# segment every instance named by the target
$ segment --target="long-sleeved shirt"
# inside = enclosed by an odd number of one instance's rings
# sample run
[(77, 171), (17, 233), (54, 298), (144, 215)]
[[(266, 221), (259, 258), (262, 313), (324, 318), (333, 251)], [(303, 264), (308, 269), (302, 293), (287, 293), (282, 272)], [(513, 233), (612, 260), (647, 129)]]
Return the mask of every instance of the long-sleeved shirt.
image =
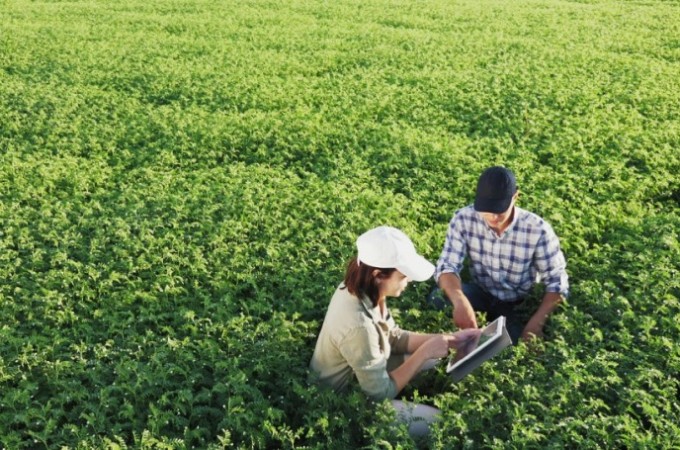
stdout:
[(513, 221), (500, 237), (471, 205), (457, 211), (450, 222), (443, 250), (436, 266), (435, 275), (436, 281), (444, 273), (453, 273), (460, 276), (465, 257), (469, 256), (471, 277), (475, 283), (501, 301), (516, 301), (526, 296), (535, 282), (545, 283), (546, 292), (558, 292), (566, 297), (569, 289), (565, 258), (560, 248), (559, 240), (552, 228), (543, 218), (515, 206)]
[(379, 307), (374, 307), (368, 298), (359, 298), (353, 295), (341, 284), (335, 292), (332, 298), (319, 334), (310, 364), (310, 368), (318, 381), (338, 391), (345, 389), (355, 376), (362, 390), (371, 397), (377, 400), (394, 398), (398, 392), (395, 383), (388, 373), (387, 366), (391, 353), (400, 354), (406, 353), (409, 333), (399, 328), (386, 308), (383, 316)]

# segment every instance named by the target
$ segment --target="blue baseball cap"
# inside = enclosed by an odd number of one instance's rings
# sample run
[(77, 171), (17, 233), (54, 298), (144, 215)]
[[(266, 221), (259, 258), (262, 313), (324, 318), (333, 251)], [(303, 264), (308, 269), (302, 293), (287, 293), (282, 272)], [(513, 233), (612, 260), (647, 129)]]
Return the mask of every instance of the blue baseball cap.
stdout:
[(474, 203), (474, 209), (479, 212), (500, 213), (506, 211), (509, 207), (513, 196), (517, 191), (517, 186), (515, 177), (512, 171), (502, 166), (495, 166), (486, 169), (481, 175), (478, 181), (476, 195)]

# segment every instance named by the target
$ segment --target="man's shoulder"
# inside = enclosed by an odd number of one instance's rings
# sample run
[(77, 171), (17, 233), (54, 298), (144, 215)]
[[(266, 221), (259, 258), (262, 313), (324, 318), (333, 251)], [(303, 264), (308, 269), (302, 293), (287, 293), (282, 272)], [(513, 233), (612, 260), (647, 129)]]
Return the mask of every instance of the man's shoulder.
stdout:
[(519, 218), (525, 221), (528, 221), (536, 223), (541, 223), (546, 221), (542, 217), (535, 213), (522, 208), (516, 206), (515, 208)]
[(538, 229), (552, 232), (552, 227), (548, 221), (542, 217), (537, 214), (527, 210), (517, 207), (516, 208), (518, 218), (518, 222), (529, 228), (534, 229)]
[(466, 206), (461, 208), (455, 211), (453, 218), (454, 219), (472, 219), (477, 217), (477, 213), (474, 208), (473, 205), (468, 205)]

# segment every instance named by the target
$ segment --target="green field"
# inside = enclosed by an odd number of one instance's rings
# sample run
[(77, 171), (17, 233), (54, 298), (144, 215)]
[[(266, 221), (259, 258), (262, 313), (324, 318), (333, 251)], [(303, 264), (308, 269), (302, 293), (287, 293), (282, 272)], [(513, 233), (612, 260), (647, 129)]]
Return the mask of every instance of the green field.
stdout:
[[(477, 175), (487, 166), (501, 163), (515, 170), (522, 193), (518, 204), (548, 219), (560, 237), (568, 263), (572, 296), (546, 326), (547, 341), (537, 347), (515, 346), (454, 386), (443, 371), (427, 374), (404, 392), (407, 398), (439, 406), (444, 414), (429, 440), (429, 448), (559, 449), (579, 448), (680, 449), (680, 1), (455, 0), (119, 0), (0, 0), (0, 449), (412, 448), (406, 429), (392, 429), (388, 404), (372, 404), (357, 390), (338, 397), (307, 384), (307, 367), (328, 301), (354, 251), (354, 238), (371, 227), (387, 223), (405, 230), (428, 260), (437, 260), (452, 212), (472, 201)], [(403, 328), (432, 332), (453, 330), (449, 311), (435, 311), (424, 303), (432, 281), (413, 285), (389, 306)]]

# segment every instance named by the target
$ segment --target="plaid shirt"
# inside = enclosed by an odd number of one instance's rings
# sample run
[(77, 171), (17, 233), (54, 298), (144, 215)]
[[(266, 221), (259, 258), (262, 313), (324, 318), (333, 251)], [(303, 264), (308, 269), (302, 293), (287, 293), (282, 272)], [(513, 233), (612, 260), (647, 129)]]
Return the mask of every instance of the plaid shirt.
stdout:
[(444, 273), (453, 273), (459, 276), (463, 266), (463, 260), (467, 254), (470, 259), (470, 271), (474, 282), (501, 301), (516, 301), (527, 295), (534, 283), (543, 282), (547, 292), (560, 292), (565, 298), (568, 294), (568, 277), (566, 271), (566, 262), (560, 247), (558, 238), (549, 224), (537, 215), (515, 206), (513, 221), (500, 237), (492, 230), (472, 205), (456, 211), (450, 222), (443, 251), (437, 263), (435, 274), (436, 281)]

